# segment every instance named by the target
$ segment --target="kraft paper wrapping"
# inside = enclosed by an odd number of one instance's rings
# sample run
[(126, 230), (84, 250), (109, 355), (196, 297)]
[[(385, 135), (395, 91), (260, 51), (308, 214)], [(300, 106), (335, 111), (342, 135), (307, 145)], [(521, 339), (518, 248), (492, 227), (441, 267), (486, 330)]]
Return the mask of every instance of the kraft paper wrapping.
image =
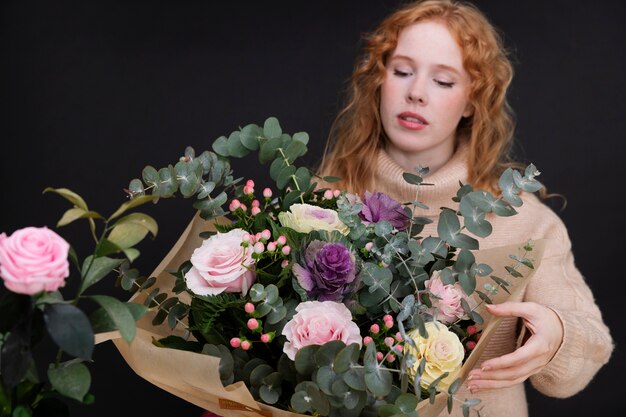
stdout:
[[(256, 402), (242, 381), (225, 387), (221, 383), (218, 369), (219, 359), (208, 355), (154, 346), (151, 341), (173, 334), (182, 335), (185, 329), (171, 330), (166, 323), (155, 327), (150, 323), (157, 311), (149, 311), (137, 324), (137, 335), (130, 345), (120, 337), (118, 331), (96, 335), (96, 344), (111, 339), (128, 364), (138, 375), (162, 389), (202, 408), (225, 417), (258, 416), (275, 417), (302, 417), (302, 415)], [(220, 218), (208, 223), (196, 215), (171, 249), (152, 274), (158, 280), (153, 287), (170, 293), (176, 279), (168, 272), (177, 270), (182, 263), (189, 259), (194, 249), (201, 245), (202, 239), (198, 236), (200, 232), (214, 230), (213, 222), (228, 223), (228, 219)], [(504, 268), (512, 263), (509, 255), (519, 253), (519, 248), (525, 244), (474, 251), (477, 262), (489, 264), (494, 270), (493, 274), (506, 279), (511, 283), (510, 295), (501, 290), (492, 299), (495, 304), (508, 300), (521, 300), (526, 283), (535, 271), (523, 266), (518, 269), (524, 278), (509, 277)], [(483, 332), (476, 347), (461, 369), (460, 378), (464, 381), (478, 360), (502, 319), (491, 317), (482, 304), (477, 310), (485, 320)], [(432, 405), (427, 400), (419, 402), (418, 409), (421, 417), (435, 417), (446, 407), (447, 394), (439, 393)], [(533, 251), (527, 256), (534, 261), (536, 271), (542, 257), (545, 241), (533, 241)], [(135, 294), (130, 300), (142, 304), (148, 292)], [(477, 288), (482, 288), (485, 282), (494, 283), (487, 277), (477, 277)], [(186, 293), (177, 295), (184, 302), (191, 301)]]

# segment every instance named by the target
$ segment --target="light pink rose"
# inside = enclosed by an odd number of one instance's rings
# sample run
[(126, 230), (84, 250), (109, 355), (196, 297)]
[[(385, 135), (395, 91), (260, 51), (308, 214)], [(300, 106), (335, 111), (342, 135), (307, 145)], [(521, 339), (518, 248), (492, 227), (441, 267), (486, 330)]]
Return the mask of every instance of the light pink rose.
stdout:
[(425, 282), (425, 287), (436, 297), (431, 297), (433, 307), (429, 313), (434, 313), (434, 308), (438, 308), (438, 320), (446, 324), (449, 324), (463, 318), (467, 318), (461, 304), (461, 300), (465, 299), (471, 307), (472, 303), (471, 300), (458, 283), (452, 284), (444, 285), (440, 278), (438, 273)]
[(251, 246), (245, 248), (241, 246), (244, 236), (249, 233), (241, 229), (235, 229), (225, 233), (218, 233), (205, 240), (199, 248), (195, 249), (190, 259), (193, 266), (185, 275), (187, 287), (194, 293), (198, 295), (215, 295), (225, 292), (238, 292), (246, 294), (253, 282), (255, 277), (254, 272), (247, 269), (253, 267), (254, 261), (252, 257), (253, 250)]
[(293, 361), (298, 350), (309, 345), (322, 345), (329, 341), (340, 340), (348, 345), (354, 343), (362, 344), (362, 340), (358, 326), (353, 322), (351, 313), (344, 304), (331, 301), (310, 301), (299, 304), (296, 308), (296, 314), (284, 327), (282, 333), (288, 340), (283, 347), (283, 352)]
[(30, 295), (43, 291), (55, 291), (64, 285), (66, 279), (69, 275), (69, 269), (68, 254), (70, 246), (66, 241), (53, 231), (45, 227), (38, 228), (34, 227), (27, 227), (16, 231), (8, 238), (5, 233), (0, 234), (0, 275), (3, 279), (5, 287), (12, 292)]

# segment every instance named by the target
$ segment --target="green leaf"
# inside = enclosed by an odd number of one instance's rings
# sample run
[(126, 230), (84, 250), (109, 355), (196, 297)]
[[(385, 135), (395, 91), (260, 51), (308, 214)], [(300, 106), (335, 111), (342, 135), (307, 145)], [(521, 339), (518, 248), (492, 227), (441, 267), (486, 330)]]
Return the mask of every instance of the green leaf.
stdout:
[(51, 363), (47, 372), (51, 384), (57, 392), (65, 396), (76, 400), (82, 402), (89, 389), (91, 382), (91, 376), (87, 367), (82, 363), (71, 362), (56, 367)]
[(176, 177), (176, 173), (175, 169), (171, 164), (167, 167), (162, 168), (158, 171), (159, 179), (159, 186), (152, 193), (159, 196), (168, 197), (172, 196), (178, 189), (178, 181)]
[(480, 248), (479, 247), (478, 241), (464, 234), (460, 233), (460, 223), (456, 213), (449, 209), (443, 209), (440, 215), (439, 222), (437, 228), (438, 235), (452, 246), (471, 250)]
[(423, 181), (423, 179), (419, 176), (411, 173), (405, 172), (402, 175), (405, 181), (410, 184), (415, 185), (420, 185)]
[(505, 266), (506, 271), (511, 275), (514, 277), (519, 278), (523, 277), (523, 275), (517, 271), (517, 270), (510, 266)]
[(315, 357), (317, 365), (320, 367), (325, 366), (331, 366), (335, 360), (336, 357), (339, 352), (346, 347), (345, 343), (340, 340), (334, 340), (323, 344), (317, 352)]
[(272, 367), (266, 364), (260, 364), (251, 372), (250, 377), (250, 381), (251, 385), (255, 387), (259, 387), (263, 383), (263, 379), (274, 371)]
[(275, 181), (276, 181), (278, 177), (280, 172), (285, 168), (289, 166), (288, 165), (284, 158), (280, 156), (274, 160), (270, 166), (270, 178)]
[(367, 387), (373, 395), (382, 397), (387, 395), (391, 391), (392, 377), (391, 373), (387, 370), (379, 365), (376, 359), (376, 349), (374, 343), (370, 343), (367, 347), (364, 357), (365, 377), (365, 383)]
[(48, 333), (56, 344), (63, 350), (69, 354), (76, 357), (90, 360), (93, 351), (94, 343), (94, 336), (92, 328), (88, 318), (80, 309), (73, 305), (69, 304), (47, 304), (44, 309), (44, 319)]
[(277, 177), (276, 182), (277, 188), (282, 189), (283, 189), (288, 185), (296, 171), (296, 167), (292, 165), (288, 166), (287, 166), (281, 170)]
[(458, 276), (459, 282), (462, 288), (467, 295), (471, 295), (474, 291), (476, 286), (476, 282), (475, 278), (464, 272), (460, 272)]
[(297, 158), (306, 153), (307, 149), (306, 145), (300, 141), (293, 140), (287, 147), (284, 152), (285, 154), (285, 158), (292, 164)]
[(229, 153), (227, 139), (225, 136), (221, 136), (214, 141), (212, 145), (212, 149), (214, 150), (216, 154), (226, 157), (228, 157)]
[(128, 190), (125, 190), (133, 197), (143, 195), (145, 195), (145, 190), (143, 184), (143, 183), (140, 179), (134, 178), (136, 179), (131, 180), (129, 184)]
[(290, 403), (294, 410), (300, 413), (304, 413), (311, 412), (313, 408), (312, 407), (312, 403), (313, 401), (306, 391), (298, 391), (293, 394), (291, 398)]
[(158, 232), (158, 225), (155, 219), (148, 215), (143, 213), (131, 213), (116, 222), (108, 237), (108, 240), (120, 248), (127, 249), (132, 247), (144, 239), (147, 234), (151, 233), (155, 238)]
[(142, 196), (138, 196), (133, 198), (129, 201), (122, 204), (108, 219), (108, 222), (115, 218), (118, 217), (128, 210), (139, 206), (149, 202), (157, 200), (160, 196), (148, 195), (144, 195)]
[(309, 142), (309, 137), (308, 133), (304, 132), (298, 132), (293, 135), (293, 140), (296, 141), (300, 142), (305, 145), (307, 145)]
[[(112, 331), (117, 329), (117, 326), (110, 316), (104, 308), (100, 308), (91, 313), (89, 316), (93, 331), (96, 334)], [(147, 313), (148, 309), (145, 305), (130, 302), (126, 302), (125, 306), (132, 316), (134, 321), (137, 321)]]
[(263, 132), (264, 136), (271, 140), (271, 139), (280, 138), (282, 134), (282, 130), (280, 126), (279, 121), (274, 117), (269, 117), (264, 123)]
[(382, 220), (375, 224), (374, 230), (376, 235), (381, 237), (388, 236), (390, 235), (393, 229), (393, 227), (390, 222), (386, 221), (387, 220)]
[(521, 190), (515, 183), (514, 176), (514, 172), (511, 168), (507, 168), (500, 177), (499, 182), (499, 187), (502, 192), (502, 197), (512, 205), (518, 207), (522, 205), (522, 200), (518, 195)]
[(240, 135), (241, 144), (251, 151), (258, 150), (259, 146), (259, 140), (262, 135), (262, 131), (260, 127), (255, 124), (248, 124), (241, 130)]
[(89, 256), (84, 260), (82, 268), (83, 280), (80, 289), (79, 294), (81, 294), (88, 288), (101, 280), (117, 267), (123, 263), (125, 259), (116, 259), (105, 257), (101, 257), (93, 259), (93, 256)]
[(240, 135), (240, 131), (233, 131), (230, 135), (227, 141), (227, 144), (229, 155), (234, 157), (241, 158), (247, 155), (250, 151), (242, 144)]
[(491, 234), (492, 230), (492, 226), (490, 222), (485, 219), (485, 212), (480, 208), (472, 203), (472, 200), (468, 198), (462, 198), (460, 206), (460, 211), (464, 218), (464, 225), (471, 233), (483, 238)]
[(119, 330), (121, 337), (129, 343), (134, 339), (136, 332), (135, 319), (127, 307), (126, 304), (115, 298), (110, 296), (100, 295), (95, 295), (88, 297), (95, 301), (104, 309), (115, 325), (115, 328)]
[(523, 191), (533, 193), (538, 191), (543, 188), (543, 184), (538, 181), (534, 179), (534, 176), (539, 175), (539, 170), (538, 172), (532, 163), (526, 168), (524, 177), (517, 171), (513, 171), (513, 178), (516, 185), (518, 187)]
[(76, 193), (66, 188), (53, 188), (49, 187), (44, 189), (43, 193), (52, 192), (57, 194), (63, 197), (69, 201), (77, 207), (87, 211), (89, 210), (86, 203), (82, 197)]
[(219, 358), (220, 359), (219, 366), (220, 379), (224, 381), (228, 380), (232, 375), (234, 370), (234, 360), (232, 355), (230, 351), (227, 347), (223, 345), (219, 345), (205, 344), (203, 348), (202, 353), (208, 355)]
[(483, 263), (479, 264), (475, 264), (471, 267), (474, 273), (479, 275), (480, 276), (486, 276), (492, 273), (493, 269), (488, 265)]
[(323, 179), (322, 180), (327, 183), (333, 183), (338, 182), (342, 179), (340, 177), (330, 176), (325, 176), (321, 178)]
[(510, 204), (505, 201), (498, 199), (493, 202), (492, 207), (492, 211), (497, 215), (503, 217), (508, 217), (517, 214), (517, 212)]
[(280, 397), (281, 391), (280, 387), (273, 387), (265, 385), (262, 385), (259, 390), (259, 393), (261, 400), (268, 404), (274, 404), (278, 401)]
[(295, 175), (296, 181), (295, 188), (304, 191), (309, 187), (312, 176), (311, 172), (306, 167), (301, 167), (297, 169)]
[(275, 159), (278, 155), (278, 150), (281, 146), (282, 142), (280, 138), (272, 138), (265, 142), (260, 145), (259, 157), (259, 161), (263, 164)]
[(56, 226), (61, 227), (69, 224), (78, 219), (85, 218), (97, 218), (99, 219), (104, 218), (100, 214), (94, 211), (87, 211), (81, 208), (75, 207), (68, 210), (64, 213), (62, 217), (58, 222)]
[(306, 376), (311, 374), (316, 368), (316, 362), (315, 360), (316, 354), (320, 347), (319, 345), (309, 345), (302, 348), (297, 352), (294, 360), (295, 364), (296, 371), (300, 374)]
[(191, 161), (193, 162), (180, 161), (174, 166), (177, 180), (179, 183), (179, 189), (184, 198), (188, 198), (194, 195), (198, 189), (200, 184), (202, 173), (202, 169), (199, 161)]
[(396, 399), (395, 404), (403, 413), (408, 414), (415, 412), (418, 403), (418, 399), (413, 394), (403, 393)]
[(17, 406), (17, 408), (16, 406), (11, 415), (11, 417), (32, 417), (32, 413), (31, 413), (30, 409), (25, 406), (21, 405)]

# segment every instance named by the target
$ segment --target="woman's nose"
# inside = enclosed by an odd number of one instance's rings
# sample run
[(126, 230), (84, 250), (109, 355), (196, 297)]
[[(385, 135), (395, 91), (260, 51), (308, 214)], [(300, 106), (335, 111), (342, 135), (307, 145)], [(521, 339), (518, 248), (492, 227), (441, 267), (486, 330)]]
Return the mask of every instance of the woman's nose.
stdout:
[(427, 94), (425, 86), (425, 80), (420, 77), (415, 77), (414, 81), (411, 84), (407, 92), (407, 101), (410, 103), (418, 103), (422, 105), (426, 104), (428, 100)]

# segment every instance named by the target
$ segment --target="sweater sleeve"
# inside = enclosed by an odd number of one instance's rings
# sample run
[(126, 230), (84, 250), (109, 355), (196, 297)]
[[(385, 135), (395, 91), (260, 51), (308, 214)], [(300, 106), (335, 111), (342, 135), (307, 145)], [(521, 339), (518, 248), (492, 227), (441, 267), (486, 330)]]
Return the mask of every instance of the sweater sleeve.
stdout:
[(603, 322), (601, 313), (590, 289), (574, 262), (570, 241), (565, 227), (556, 214), (550, 212), (553, 226), (549, 228), (547, 235), (548, 240), (546, 252), (539, 268), (529, 283), (525, 295), (525, 301), (531, 301), (542, 304), (554, 310), (561, 320), (564, 330), (563, 342), (554, 357), (541, 371), (530, 378), (532, 385), (539, 391), (546, 395), (561, 398), (572, 396), (585, 388), (601, 367), (608, 361), (613, 349), (613, 342), (608, 328)]

